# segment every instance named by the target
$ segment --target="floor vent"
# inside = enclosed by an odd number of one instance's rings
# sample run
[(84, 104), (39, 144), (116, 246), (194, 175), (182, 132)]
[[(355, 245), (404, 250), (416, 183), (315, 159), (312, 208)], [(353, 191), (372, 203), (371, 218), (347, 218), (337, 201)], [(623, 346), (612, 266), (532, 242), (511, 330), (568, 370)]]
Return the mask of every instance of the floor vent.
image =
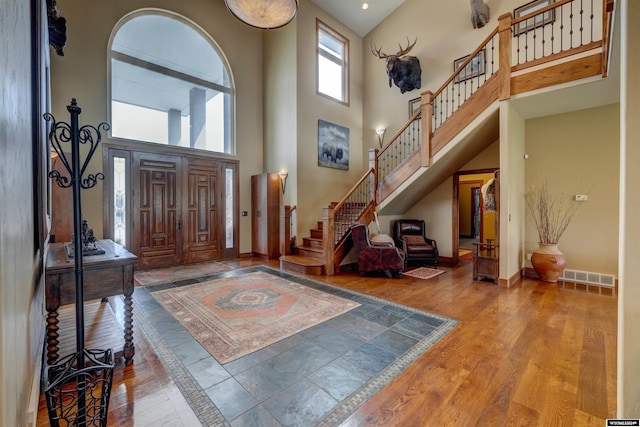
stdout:
[(615, 276), (610, 274), (603, 274), (599, 273), (568, 269), (565, 269), (560, 279), (566, 281), (585, 285), (589, 286), (593, 286), (615, 290), (616, 282)]

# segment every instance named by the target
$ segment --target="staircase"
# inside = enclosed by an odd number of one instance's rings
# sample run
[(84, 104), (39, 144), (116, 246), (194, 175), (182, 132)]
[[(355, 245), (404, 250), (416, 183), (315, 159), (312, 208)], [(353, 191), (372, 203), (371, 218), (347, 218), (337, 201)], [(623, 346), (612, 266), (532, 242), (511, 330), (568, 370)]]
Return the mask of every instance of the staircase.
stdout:
[(324, 260), (324, 256), (323, 221), (318, 221), (316, 228), (310, 230), (310, 237), (303, 237), (303, 245), (295, 248), (297, 253), (289, 255), (280, 256), (280, 267), (282, 270), (314, 275), (325, 275)]
[[(370, 151), (370, 169), (340, 202), (324, 207), (323, 218), (304, 240), (295, 255), (285, 255), (280, 258), (280, 269), (303, 273), (333, 275), (341, 261), (351, 248), (348, 232), (351, 224), (357, 220), (368, 225), (372, 220), (374, 211), (392, 204), (398, 207), (398, 192), (405, 193), (409, 185), (419, 185), (423, 196), (430, 188), (419, 180), (426, 175), (438, 174), (438, 169), (450, 170), (452, 156), (457, 159), (472, 152), (476, 141), (465, 142), (461, 135), (477, 133), (483, 122), (498, 130), (498, 101), (508, 100), (512, 96), (599, 75), (606, 78), (610, 47), (614, 0), (602, 0), (601, 4), (591, 2), (591, 10), (585, 10), (580, 0), (558, 0), (528, 14), (515, 18), (510, 14), (500, 15), (498, 25), (468, 57), (445, 83), (435, 92), (426, 91), (421, 94), (421, 107), (405, 126), (380, 149)], [(544, 20), (544, 15), (552, 13), (557, 18), (549, 24), (537, 25)], [(574, 25), (580, 38), (574, 42)], [(588, 21), (578, 21), (583, 15), (589, 17)], [(569, 40), (568, 44), (556, 40)], [(493, 116), (484, 120), (483, 116)]]

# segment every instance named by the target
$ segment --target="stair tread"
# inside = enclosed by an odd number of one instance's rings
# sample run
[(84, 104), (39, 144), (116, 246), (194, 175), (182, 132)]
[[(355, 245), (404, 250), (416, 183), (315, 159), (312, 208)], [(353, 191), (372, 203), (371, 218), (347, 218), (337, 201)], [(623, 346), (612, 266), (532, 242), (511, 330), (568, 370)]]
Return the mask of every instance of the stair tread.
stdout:
[(322, 261), (314, 258), (306, 257), (298, 255), (284, 255), (280, 257), (281, 262), (282, 261), (308, 266), (323, 266), (324, 264)]
[(296, 248), (299, 250), (305, 250), (313, 252), (323, 252), (323, 249), (310, 246), (303, 245)]

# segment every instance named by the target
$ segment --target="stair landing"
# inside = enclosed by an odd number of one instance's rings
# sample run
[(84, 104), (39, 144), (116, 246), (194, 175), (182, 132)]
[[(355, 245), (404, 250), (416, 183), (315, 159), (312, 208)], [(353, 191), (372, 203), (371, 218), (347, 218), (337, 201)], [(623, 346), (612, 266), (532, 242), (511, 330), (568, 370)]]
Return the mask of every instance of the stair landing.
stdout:
[(282, 270), (313, 275), (325, 275), (324, 262), (320, 259), (316, 259), (304, 256), (296, 255), (284, 255), (280, 257), (280, 269)]

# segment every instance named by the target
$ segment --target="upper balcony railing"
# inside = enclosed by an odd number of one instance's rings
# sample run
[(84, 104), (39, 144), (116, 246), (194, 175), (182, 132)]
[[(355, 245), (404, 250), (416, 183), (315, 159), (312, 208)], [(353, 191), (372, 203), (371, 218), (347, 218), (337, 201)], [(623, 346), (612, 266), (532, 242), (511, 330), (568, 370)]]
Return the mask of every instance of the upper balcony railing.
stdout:
[(605, 36), (603, 30), (608, 25), (604, 18), (603, 9), (607, 8), (607, 1), (597, 0), (559, 0), (555, 2), (550, 2), (545, 6), (529, 10), (522, 8), (515, 10), (522, 12), (512, 20), (511, 29), (513, 38), (511, 60), (512, 71), (532, 66), (543, 62), (577, 54), (577, 50), (589, 50), (600, 47)]

